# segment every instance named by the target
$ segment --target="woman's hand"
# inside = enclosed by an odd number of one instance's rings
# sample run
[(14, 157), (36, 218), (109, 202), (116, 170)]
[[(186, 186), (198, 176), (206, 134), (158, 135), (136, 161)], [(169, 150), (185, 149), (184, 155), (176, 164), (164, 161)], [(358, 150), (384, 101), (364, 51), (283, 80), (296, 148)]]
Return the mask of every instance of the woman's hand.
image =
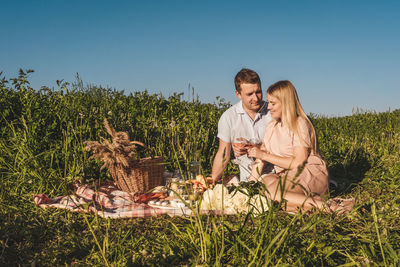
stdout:
[(255, 146), (253, 147), (248, 149), (248, 156), (251, 157), (258, 159), (263, 159), (266, 153), (266, 152)]

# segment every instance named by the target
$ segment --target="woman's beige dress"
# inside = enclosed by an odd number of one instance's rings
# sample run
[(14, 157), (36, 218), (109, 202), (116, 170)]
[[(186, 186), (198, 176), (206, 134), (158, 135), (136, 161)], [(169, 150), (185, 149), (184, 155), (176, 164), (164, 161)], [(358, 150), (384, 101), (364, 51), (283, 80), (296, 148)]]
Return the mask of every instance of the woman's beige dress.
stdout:
[[(273, 121), (267, 126), (264, 138), (264, 145), (269, 153), (284, 157), (290, 157), (294, 156), (294, 147), (307, 147), (311, 151), (311, 131), (305, 119), (301, 117), (298, 118), (299, 134), (303, 140), (299, 140), (301, 139), (286, 127), (282, 127), (282, 123)], [(278, 166), (274, 166), (276, 172), (279, 176), (284, 177), (287, 175), (288, 179), (294, 180), (304, 187), (307, 193), (309, 192), (321, 195), (326, 194), (328, 190), (328, 171), (325, 163), (319, 155), (310, 153), (306, 163), (302, 172), (298, 175), (298, 170), (286, 170)]]

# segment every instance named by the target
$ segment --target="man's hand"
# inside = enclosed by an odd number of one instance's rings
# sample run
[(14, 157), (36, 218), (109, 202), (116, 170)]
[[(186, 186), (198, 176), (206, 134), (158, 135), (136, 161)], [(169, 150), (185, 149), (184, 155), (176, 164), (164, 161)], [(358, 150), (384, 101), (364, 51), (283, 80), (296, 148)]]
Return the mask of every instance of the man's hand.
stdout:
[(209, 186), (214, 187), (215, 185), (216, 180), (211, 177), (207, 177), (206, 180), (206, 184)]
[(232, 145), (235, 157), (239, 157), (243, 155), (247, 154), (247, 150), (246, 145), (245, 145), (241, 143), (232, 143)]
[(239, 142), (233, 143), (232, 144), (233, 150), (236, 158), (237, 157), (247, 154), (248, 149), (254, 146), (246, 139), (241, 137), (236, 139)]

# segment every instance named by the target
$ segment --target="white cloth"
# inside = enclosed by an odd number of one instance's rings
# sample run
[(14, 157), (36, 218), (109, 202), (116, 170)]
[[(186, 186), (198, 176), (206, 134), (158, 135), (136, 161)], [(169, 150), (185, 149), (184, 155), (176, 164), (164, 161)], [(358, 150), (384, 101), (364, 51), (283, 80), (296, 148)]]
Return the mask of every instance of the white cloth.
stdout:
[[(267, 126), (272, 119), (267, 109), (267, 102), (262, 101), (261, 107), (254, 120), (251, 118), (243, 108), (241, 100), (224, 112), (221, 117), (218, 124), (218, 138), (227, 143), (231, 143), (238, 142), (236, 138), (243, 138), (261, 144), (264, 137), (265, 131)], [(246, 155), (235, 158), (234, 163), (239, 164), (240, 174), (240, 181), (247, 181), (250, 176), (253, 160)]]

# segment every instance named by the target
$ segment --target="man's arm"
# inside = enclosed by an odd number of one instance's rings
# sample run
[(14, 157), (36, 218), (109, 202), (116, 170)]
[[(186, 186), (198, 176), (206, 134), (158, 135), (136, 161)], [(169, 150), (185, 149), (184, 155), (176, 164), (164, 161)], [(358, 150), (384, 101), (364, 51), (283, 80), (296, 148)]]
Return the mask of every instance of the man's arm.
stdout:
[(219, 140), (219, 147), (214, 159), (213, 163), (211, 177), (215, 180), (219, 180), (217, 179), (221, 178), (222, 174), (228, 163), (230, 159), (231, 147), (231, 143), (227, 143), (220, 139)]

